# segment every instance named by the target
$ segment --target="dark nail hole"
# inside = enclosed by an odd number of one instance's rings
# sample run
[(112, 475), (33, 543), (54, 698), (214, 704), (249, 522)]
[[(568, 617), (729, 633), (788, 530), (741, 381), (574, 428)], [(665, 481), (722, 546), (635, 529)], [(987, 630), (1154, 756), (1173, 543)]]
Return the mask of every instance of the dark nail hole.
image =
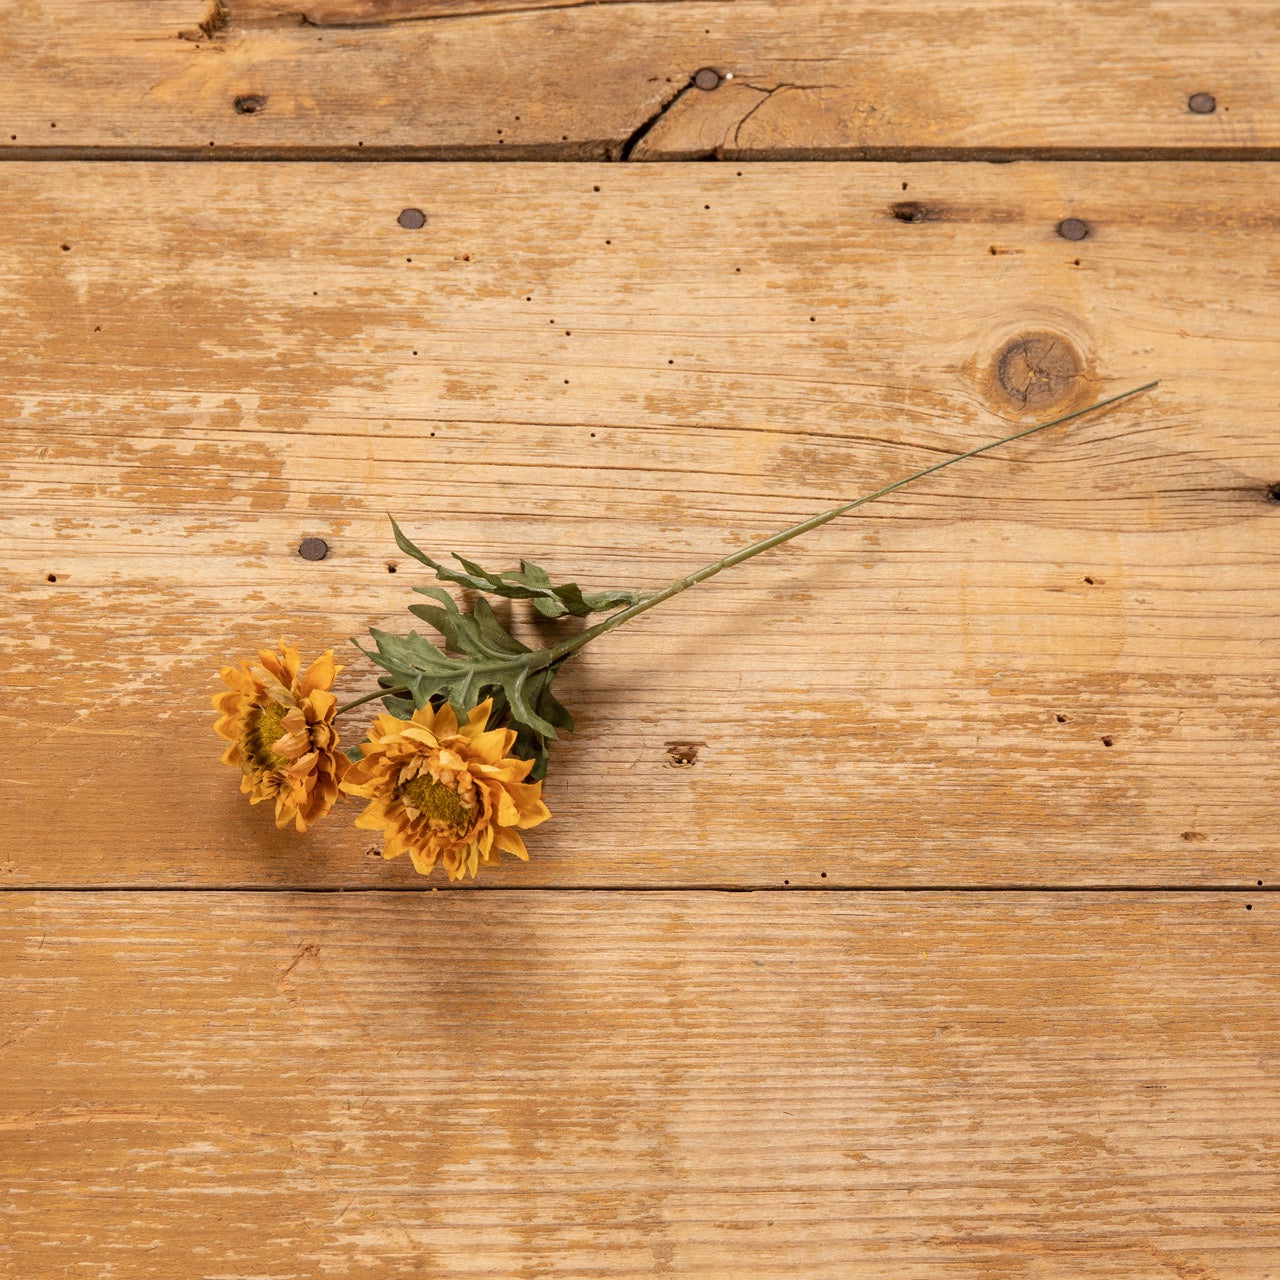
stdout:
[(1210, 114), (1216, 110), (1216, 100), (1213, 95), (1203, 92), (1197, 92), (1188, 98), (1188, 107), (1191, 112), (1197, 114)]
[(50, 583), (56, 583), (58, 579), (57, 578), (56, 574), (51, 573), (46, 576), (46, 581)]
[(820, 873), (820, 878), (824, 878), (823, 879), (827, 878), (827, 874), (824, 870), (824, 872)]
[(1111, 747), (1115, 740), (1109, 736), (1104, 736), (1101, 740), (1102, 744), (1107, 747)]
[(1252, 904), (1245, 904), (1245, 909), (1249, 911), (1253, 910), (1252, 909)]
[(713, 68), (705, 67), (698, 70), (693, 77), (693, 84), (699, 89), (705, 91), (712, 91), (719, 87), (722, 81), (720, 73)]
[(256, 114), (266, 107), (266, 98), (261, 95), (243, 95), (234, 99), (234, 108), (237, 114), (246, 115)]
[(71, 247), (68, 243), (62, 243), (61, 246), (63, 252), (70, 251)]
[(599, 193), (601, 189), (600, 186), (596, 185), (593, 188), (593, 192)]
[(789, 886), (789, 880), (785, 879), (784, 880), (783, 882), (784, 886)]
[(929, 209), (917, 201), (902, 201), (892, 205), (890, 211), (892, 215), (896, 220), (906, 223), (913, 223), (922, 222), (929, 219)]
[(1267, 495), (1270, 501), (1280, 503), (1280, 482), (1270, 485)]
[(1070, 241), (1081, 241), (1089, 235), (1089, 225), (1079, 218), (1069, 218), (1061, 221), (1057, 227), (1057, 232), (1060, 237)]
[(1257, 886), (1261, 887), (1263, 885), (1263, 881), (1260, 879), (1256, 881)]
[(1086, 576), (1083, 580), (1086, 584), (1093, 585), (1095, 580), (1090, 576)]
[(1067, 722), (1068, 718), (1065, 714), (1060, 713), (1055, 716), (1057, 723), (1063, 723)]
[(425, 225), (426, 217), (423, 211), (417, 208), (405, 208), (400, 213), (397, 219), (399, 225), (406, 229), (420, 229)]
[(316, 537), (308, 537), (302, 541), (298, 548), (298, 554), (304, 559), (310, 561), (320, 561), (326, 558), (330, 549), (326, 541)]
[(386, 566), (387, 573), (391, 574), (395, 574), (397, 571), (397, 567), (395, 563), (388, 562)]
[(996, 246), (993, 245), (989, 247), (989, 255), (994, 256), (998, 256), (998, 251)]

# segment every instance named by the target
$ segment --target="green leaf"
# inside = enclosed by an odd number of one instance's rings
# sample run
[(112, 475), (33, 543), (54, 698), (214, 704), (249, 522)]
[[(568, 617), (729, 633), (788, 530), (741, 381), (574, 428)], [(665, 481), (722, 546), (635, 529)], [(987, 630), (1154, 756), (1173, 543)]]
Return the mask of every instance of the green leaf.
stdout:
[(488, 697), (493, 699), (490, 727), (509, 726), (516, 730), (515, 756), (535, 762), (530, 777), (536, 781), (546, 775), (550, 743), (563, 731), (572, 731), (572, 718), (551, 691), (551, 683), (565, 658), (554, 658), (549, 649), (532, 650), (509, 634), (482, 596), (470, 614), (464, 614), (443, 588), (425, 588), (439, 605), (411, 605), (412, 611), (439, 632), (444, 647), (413, 631), (402, 637), (371, 627), (374, 650), (361, 650), (387, 673), (380, 681), (388, 691), (401, 686), (409, 690), (409, 698), (388, 696), (383, 700), (391, 714), (408, 719), (416, 708), (448, 700), (461, 720)]
[[(586, 593), (575, 583), (555, 585), (544, 568), (522, 558), (519, 570), (495, 573), (456, 553), (451, 553), (461, 566), (461, 571), (429, 557), (409, 539), (392, 518), (393, 530), (397, 544), (403, 552), (433, 570), (439, 579), (483, 593), (513, 599), (529, 599), (543, 616), (553, 619), (566, 616), (586, 617), (593, 613), (605, 612), (639, 603), (646, 598), (644, 593), (622, 590)], [(415, 588), (419, 593), (435, 595), (437, 588)]]

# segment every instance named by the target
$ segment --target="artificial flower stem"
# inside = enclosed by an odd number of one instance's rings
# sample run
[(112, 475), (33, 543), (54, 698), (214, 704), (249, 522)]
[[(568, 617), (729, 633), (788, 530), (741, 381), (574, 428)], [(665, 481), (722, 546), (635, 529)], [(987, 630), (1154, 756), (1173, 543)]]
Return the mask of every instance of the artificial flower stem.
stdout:
[(390, 689), (379, 689), (355, 699), (335, 709), (334, 715), (339, 716), (356, 707), (374, 700), (389, 697), (407, 697), (411, 695), (411, 690), (404, 686)]
[(598, 636), (614, 629), (642, 613), (722, 571), (814, 529), (862, 505), (876, 500), (946, 467), (1046, 429), (1094, 412), (1157, 386), (1159, 381), (1154, 381), (1072, 412), (960, 453), (852, 501), (807, 519), (706, 566), (546, 651), (552, 661), (564, 658)]

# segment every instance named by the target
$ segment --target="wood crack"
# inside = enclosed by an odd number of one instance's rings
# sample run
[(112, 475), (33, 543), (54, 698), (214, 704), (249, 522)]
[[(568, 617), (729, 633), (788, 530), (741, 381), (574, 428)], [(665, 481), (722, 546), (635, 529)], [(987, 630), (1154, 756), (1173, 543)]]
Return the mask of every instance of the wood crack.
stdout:
[[(683, 4), (687, 0), (548, 0), (544, 3), (505, 3), (501, 0), (468, 4), (464, 0), (444, 11), (423, 11), (425, 5), (401, 5), (406, 11), (358, 16), (361, 5), (353, 4), (314, 9), (275, 8), (262, 2), (230, 5), (224, 0), (215, 0), (207, 16), (198, 26), (199, 32), (183, 33), (186, 38), (214, 38), (233, 26), (245, 30), (306, 27), (327, 30), (375, 30), (411, 24), (502, 16), (512, 14), (527, 14), (588, 7)], [(343, 9), (353, 11), (350, 17), (340, 16)]]
[(806, 85), (787, 83), (781, 83), (770, 88), (758, 85), (744, 83), (744, 87), (763, 94), (762, 98), (745, 113), (734, 128), (732, 146), (737, 149), (741, 130), (747, 121), (778, 93), (788, 90), (801, 91), (816, 90), (839, 87), (830, 85)]
[(637, 147), (651, 132), (666, 114), (687, 94), (696, 88), (691, 77), (664, 101), (656, 111), (652, 114), (631, 133), (622, 145), (617, 158), (623, 162), (631, 160)]

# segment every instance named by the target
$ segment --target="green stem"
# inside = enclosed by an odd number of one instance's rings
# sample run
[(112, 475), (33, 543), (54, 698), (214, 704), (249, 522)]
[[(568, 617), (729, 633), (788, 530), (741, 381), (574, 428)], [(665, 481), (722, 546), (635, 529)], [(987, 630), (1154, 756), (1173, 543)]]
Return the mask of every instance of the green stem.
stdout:
[(334, 713), (335, 717), (339, 716), (356, 707), (371, 701), (387, 697), (406, 696), (410, 695), (411, 690), (403, 686), (387, 689), (381, 688), (353, 700), (337, 708)]
[(809, 518), (704, 567), (546, 651), (549, 663), (566, 657), (600, 635), (613, 630), (659, 604), (720, 572), (814, 529), (864, 504), (874, 501), (940, 470), (1008, 443), (1096, 411), (1155, 387), (1159, 382), (1153, 381), (1136, 388), (953, 456), (857, 499)]

